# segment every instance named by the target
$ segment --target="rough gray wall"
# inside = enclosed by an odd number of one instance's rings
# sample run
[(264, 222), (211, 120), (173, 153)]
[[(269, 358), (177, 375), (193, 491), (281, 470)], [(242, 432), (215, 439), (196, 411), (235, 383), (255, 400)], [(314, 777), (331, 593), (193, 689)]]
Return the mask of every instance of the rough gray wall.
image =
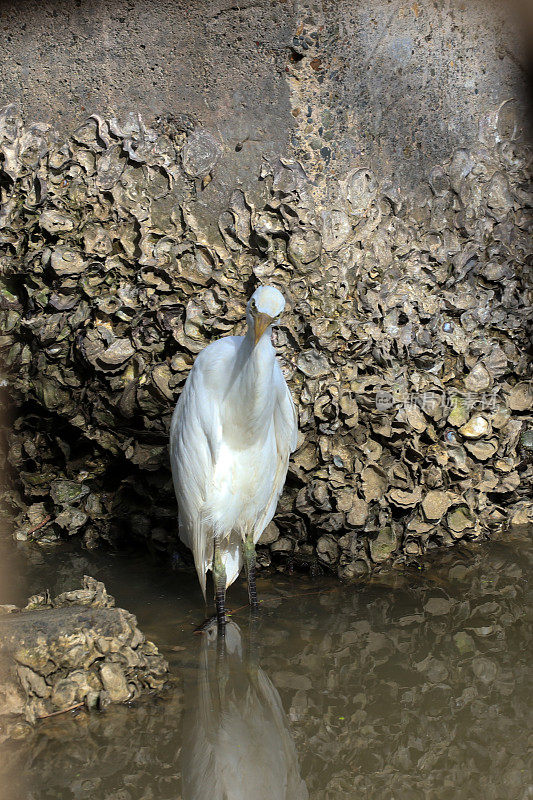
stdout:
[(0, 104), (19, 102), (27, 119), (50, 121), (66, 135), (91, 112), (113, 115), (138, 110), (149, 122), (159, 115), (186, 113), (220, 140), (224, 150), (213, 180), (199, 198), (207, 214), (222, 210), (231, 188), (255, 181), (262, 155), (283, 154), (291, 147), (306, 161), (315, 179), (358, 166), (371, 166), (380, 174), (398, 178), (402, 185), (415, 185), (426, 171), (476, 134), (478, 116), (506, 99), (517, 98), (516, 115), (523, 118), (526, 61), (519, 8), (513, 0), (416, 0), (412, 3), (399, 0), (323, 0), (188, 0), (7, 0), (0, 0), (0, 40), (3, 55), (0, 67)]
[(194, 122), (211, 131), (224, 147), (214, 180), (202, 195), (202, 201), (216, 217), (226, 204), (229, 190), (256, 175), (262, 156), (286, 151), (293, 120), (284, 69), (294, 24), (294, 12), (290, 3), (218, 0), (177, 2), (170, 0), (29, 0), (0, 3), (3, 58), (0, 73), (1, 106), (8, 102), (21, 102), (26, 118), (50, 122), (66, 135), (91, 113), (120, 117), (133, 109), (149, 122), (159, 115), (189, 115)]
[[(417, 185), (432, 166), (446, 158), (455, 147), (469, 142), (477, 136), (479, 117), (513, 97), (516, 101), (514, 113), (519, 128), (523, 128), (525, 104), (526, 37), (522, 35), (523, 10), (513, 2), (497, 0), (447, 0), (402, 2), (398, 0), (374, 0), (367, 2), (348, 0), (324, 0), (322, 11), (308, 13), (307, 19), (322, 28), (318, 45), (311, 54), (320, 60), (308, 72), (301, 99), (312, 106), (302, 130), (306, 144), (322, 129), (329, 139), (337, 173), (358, 166), (370, 167), (380, 176), (390, 176), (406, 187)], [(323, 152), (316, 142), (312, 161)]]

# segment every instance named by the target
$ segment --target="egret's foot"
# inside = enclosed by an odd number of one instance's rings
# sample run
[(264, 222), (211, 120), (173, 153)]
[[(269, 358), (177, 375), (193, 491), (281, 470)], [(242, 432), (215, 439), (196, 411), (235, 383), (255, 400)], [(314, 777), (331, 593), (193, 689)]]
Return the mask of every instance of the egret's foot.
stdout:
[(218, 616), (214, 615), (204, 620), (200, 625), (199, 625), (194, 629), (194, 633), (202, 633), (207, 631), (213, 627), (217, 624), (217, 617)]
[(217, 633), (224, 637), (225, 635), (226, 620), (225, 617), (223, 622), (219, 620), (218, 616), (216, 614), (211, 617), (207, 619), (194, 629), (194, 634), (211, 634), (216, 626)]

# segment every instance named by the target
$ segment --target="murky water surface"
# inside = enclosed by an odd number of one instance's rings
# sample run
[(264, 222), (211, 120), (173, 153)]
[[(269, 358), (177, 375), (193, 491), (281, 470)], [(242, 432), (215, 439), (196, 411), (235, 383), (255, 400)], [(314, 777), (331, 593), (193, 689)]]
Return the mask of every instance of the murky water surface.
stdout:
[(422, 571), (393, 572), (364, 586), (342, 586), (324, 578), (316, 584), (301, 576), (261, 579), (262, 613), (257, 625), (249, 621), (243, 585), (231, 587), (228, 607), (235, 609), (223, 652), (212, 635), (193, 635), (192, 630), (206, 614), (195, 578), (170, 572), (146, 556), (90, 554), (59, 547), (47, 550), (4, 545), (11, 576), (2, 588), (1, 602), (23, 603), (28, 595), (47, 586), (55, 593), (77, 586), (84, 572), (103, 580), (120, 605), (136, 613), (141, 627), (169, 659), (176, 683), (162, 698), (147, 698), (130, 707), (112, 707), (103, 712), (68, 714), (42, 721), (28, 739), (5, 746), (2, 761), (5, 800), (67, 800), (85, 798), (100, 800), (268, 800), (309, 798), (383, 800), (522, 800), (533, 797), (533, 783), (528, 764), (528, 662), (533, 631), (527, 617), (527, 577), (533, 558), (531, 539), (518, 538), (458, 548), (439, 556), (435, 563)]

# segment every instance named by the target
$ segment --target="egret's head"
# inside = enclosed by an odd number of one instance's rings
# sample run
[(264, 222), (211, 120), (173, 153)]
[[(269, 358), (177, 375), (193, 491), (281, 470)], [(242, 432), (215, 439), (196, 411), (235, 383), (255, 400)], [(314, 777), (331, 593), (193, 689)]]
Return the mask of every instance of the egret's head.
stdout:
[(247, 317), (249, 328), (253, 331), (254, 339), (254, 344), (257, 344), (267, 329), (278, 321), (285, 307), (285, 301), (279, 290), (271, 286), (259, 286), (250, 299), (247, 305)]

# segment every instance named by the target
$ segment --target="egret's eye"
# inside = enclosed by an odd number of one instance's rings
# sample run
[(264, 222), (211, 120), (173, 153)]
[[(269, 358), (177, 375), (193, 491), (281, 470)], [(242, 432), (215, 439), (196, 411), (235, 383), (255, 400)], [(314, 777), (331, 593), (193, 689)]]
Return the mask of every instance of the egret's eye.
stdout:
[(256, 303), (253, 297), (250, 302), (250, 306), (251, 310), (255, 310), (256, 308)]

